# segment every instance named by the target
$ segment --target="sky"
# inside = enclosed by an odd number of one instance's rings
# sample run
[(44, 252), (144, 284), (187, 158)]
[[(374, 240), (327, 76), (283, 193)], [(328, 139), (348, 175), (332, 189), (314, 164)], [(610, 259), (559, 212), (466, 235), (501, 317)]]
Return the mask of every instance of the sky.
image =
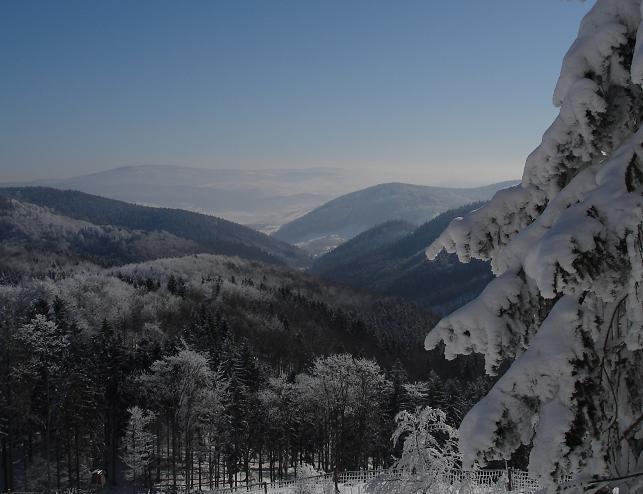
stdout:
[(520, 177), (526, 156), (535, 148), (558, 111), (552, 106), (552, 95), (563, 57), (592, 3), (556, 0), (389, 0), (309, 0), (63, 1), (2, 0), (0, 10), (0, 182), (67, 177), (123, 166), (161, 164), (216, 168), (279, 168), (340, 167), (393, 180), (438, 185), (472, 185)]

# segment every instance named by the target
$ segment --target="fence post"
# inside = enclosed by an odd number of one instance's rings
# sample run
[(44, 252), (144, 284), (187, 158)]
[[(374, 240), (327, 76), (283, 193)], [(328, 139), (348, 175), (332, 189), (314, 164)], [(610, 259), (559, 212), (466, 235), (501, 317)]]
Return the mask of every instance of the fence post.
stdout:
[(508, 491), (510, 491), (510, 493), (513, 489), (512, 480), (512, 469), (510, 466), (507, 471), (508, 473)]
[(263, 486), (264, 494), (267, 494), (267, 482), (263, 482)]

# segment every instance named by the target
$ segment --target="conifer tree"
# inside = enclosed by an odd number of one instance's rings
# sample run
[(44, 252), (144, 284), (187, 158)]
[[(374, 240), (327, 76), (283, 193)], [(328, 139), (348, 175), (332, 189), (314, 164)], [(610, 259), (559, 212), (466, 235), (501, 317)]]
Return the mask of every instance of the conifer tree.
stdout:
[(561, 112), (543, 136), (542, 144), (528, 157), (521, 184), (498, 193), (489, 204), (452, 223), (426, 253), (432, 259), (444, 248), (466, 262), (474, 258), (490, 261), (496, 277), (477, 299), (442, 320), (426, 338), (427, 349), (444, 342), (448, 359), (460, 354), (484, 353), (487, 373), (496, 375), (505, 361), (514, 362), (492, 389), (465, 417), (459, 429), (465, 466), (508, 458), (523, 445), (530, 448), (530, 470), (552, 480), (569, 474), (596, 478), (619, 477), (643, 470), (641, 451), (643, 400), (641, 381), (643, 374), (643, 129), (639, 128), (643, 115), (643, 32), (640, 0), (598, 0), (581, 24), (577, 39), (566, 54), (553, 99)]

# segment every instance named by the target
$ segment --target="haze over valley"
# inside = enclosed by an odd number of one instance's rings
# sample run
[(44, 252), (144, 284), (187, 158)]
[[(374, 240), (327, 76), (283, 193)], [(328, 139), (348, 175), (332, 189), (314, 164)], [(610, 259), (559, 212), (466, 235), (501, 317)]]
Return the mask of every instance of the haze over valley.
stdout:
[(158, 165), (142, 165), (109, 169), (101, 172), (64, 179), (31, 181), (28, 185), (39, 185), (80, 191), (143, 205), (183, 209), (218, 216), (269, 233), (283, 224), (304, 214), (337, 196), (354, 190), (369, 183), (367, 178), (362, 174), (334, 168), (290, 169), (214, 169)]
[(211, 215), (242, 224), (298, 246), (315, 255), (329, 251), (346, 240), (380, 223), (392, 220), (407, 221), (417, 226), (446, 210), (479, 200), (489, 200), (496, 190), (515, 184), (515, 181), (468, 188), (392, 183), (373, 183), (378, 178), (362, 171), (333, 168), (237, 170), (231, 169), (212, 169), (157, 165), (143, 165), (116, 168), (97, 173), (56, 180), (35, 180), (28, 183), (16, 183), (4, 185), (53, 187), (62, 190), (73, 190), (147, 206), (181, 209)]

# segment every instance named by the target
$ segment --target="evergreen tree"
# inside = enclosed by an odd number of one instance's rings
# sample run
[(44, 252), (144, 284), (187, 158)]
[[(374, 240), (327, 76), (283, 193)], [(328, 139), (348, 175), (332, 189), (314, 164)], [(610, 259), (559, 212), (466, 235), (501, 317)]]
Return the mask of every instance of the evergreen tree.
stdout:
[(449, 359), (457, 354), (484, 353), (488, 374), (497, 374), (506, 360), (514, 362), (485, 398), (468, 413), (460, 426), (461, 446), (466, 466), (509, 457), (524, 445), (530, 447), (530, 470), (551, 480), (572, 473), (584, 477), (618, 477), (642, 470), (641, 437), (643, 354), (643, 304), (640, 286), (643, 281), (643, 130), (639, 128), (643, 115), (643, 33), (639, 0), (598, 0), (581, 24), (578, 37), (566, 55), (553, 98), (561, 112), (543, 136), (542, 144), (528, 157), (521, 185), (499, 192), (488, 205), (454, 222), (426, 252), (432, 259), (444, 248), (466, 262), (473, 258), (490, 260), (496, 277), (476, 300), (442, 320), (426, 339), (427, 349), (444, 342)]

